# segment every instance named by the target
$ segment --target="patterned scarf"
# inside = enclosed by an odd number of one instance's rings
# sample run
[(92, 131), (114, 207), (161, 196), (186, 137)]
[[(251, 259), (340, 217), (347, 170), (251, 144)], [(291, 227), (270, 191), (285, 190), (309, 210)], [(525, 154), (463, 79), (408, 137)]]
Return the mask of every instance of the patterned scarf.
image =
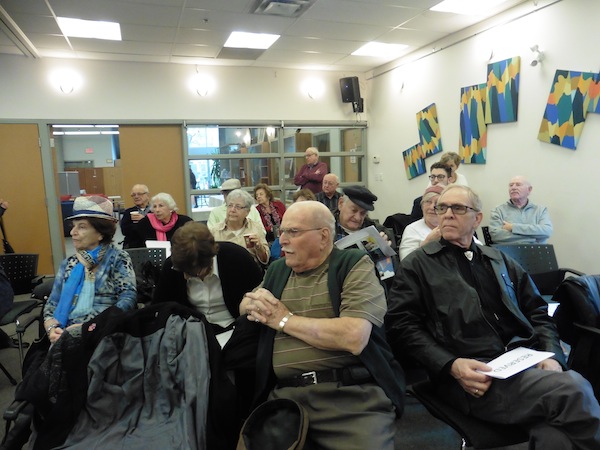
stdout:
[(271, 213), (268, 213), (265, 206), (261, 204), (257, 204), (257, 208), (264, 220), (263, 220), (265, 227), (266, 232), (274, 232), (273, 225), (279, 226), (281, 222), (281, 219), (278, 214), (277, 210), (272, 202), (268, 202), (271, 209)]
[(56, 308), (54, 314), (55, 319), (59, 322), (61, 328), (65, 327), (68, 321), (69, 315), (75, 307), (85, 279), (85, 269), (92, 271), (100, 262), (103, 258), (108, 248), (108, 245), (100, 245), (90, 251), (84, 250), (79, 250), (76, 254), (79, 261), (73, 268), (69, 276), (65, 282)]
[(169, 221), (167, 224), (163, 224), (153, 213), (149, 213), (147, 216), (152, 226), (156, 232), (156, 236), (158, 241), (167, 241), (166, 232), (170, 231), (174, 227), (178, 220), (178, 216), (176, 212), (173, 212)]

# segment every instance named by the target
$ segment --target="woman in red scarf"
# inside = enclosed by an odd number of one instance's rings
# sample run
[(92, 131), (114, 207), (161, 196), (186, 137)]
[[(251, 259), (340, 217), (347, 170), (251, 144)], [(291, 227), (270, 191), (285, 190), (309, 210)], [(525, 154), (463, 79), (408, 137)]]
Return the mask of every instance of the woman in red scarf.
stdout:
[(138, 222), (136, 229), (136, 237), (129, 248), (138, 247), (146, 247), (145, 241), (149, 240), (169, 241), (177, 229), (187, 222), (192, 221), (190, 217), (177, 214), (177, 206), (172, 196), (166, 193), (159, 193), (151, 199), (151, 204), (152, 212)]
[(256, 207), (260, 214), (262, 222), (266, 231), (266, 236), (267, 242), (272, 243), (278, 236), (277, 232), (286, 209), (285, 205), (281, 201), (275, 200), (272, 190), (265, 183), (259, 183), (254, 188), (254, 195), (257, 203)]

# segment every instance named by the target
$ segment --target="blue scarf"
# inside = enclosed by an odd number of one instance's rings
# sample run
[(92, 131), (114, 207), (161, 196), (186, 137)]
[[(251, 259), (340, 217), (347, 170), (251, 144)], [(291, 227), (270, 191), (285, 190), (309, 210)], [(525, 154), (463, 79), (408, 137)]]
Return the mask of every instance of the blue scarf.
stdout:
[[(79, 261), (73, 268), (70, 275), (64, 284), (59, 301), (54, 313), (54, 317), (59, 323), (61, 328), (65, 327), (68, 321), (69, 315), (77, 303), (77, 300), (83, 286), (85, 278), (85, 266)], [(93, 262), (94, 266), (98, 264), (98, 255), (103, 246), (101, 244), (91, 251), (80, 251), (79, 253), (88, 261)]]

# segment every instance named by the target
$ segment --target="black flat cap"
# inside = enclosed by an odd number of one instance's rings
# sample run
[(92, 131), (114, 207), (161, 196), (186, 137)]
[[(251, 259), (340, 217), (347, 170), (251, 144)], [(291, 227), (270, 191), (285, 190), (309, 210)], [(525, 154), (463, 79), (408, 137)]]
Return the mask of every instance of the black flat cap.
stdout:
[(343, 193), (348, 196), (351, 201), (360, 207), (368, 211), (373, 211), (374, 207), (373, 203), (377, 200), (377, 196), (374, 195), (370, 190), (363, 186), (356, 186), (350, 186), (343, 188)]

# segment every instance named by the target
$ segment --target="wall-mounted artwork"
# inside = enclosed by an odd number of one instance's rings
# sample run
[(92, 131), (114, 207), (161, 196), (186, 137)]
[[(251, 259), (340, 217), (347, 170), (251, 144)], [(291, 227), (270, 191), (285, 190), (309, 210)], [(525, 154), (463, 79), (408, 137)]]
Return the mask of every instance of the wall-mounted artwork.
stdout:
[(580, 137), (587, 114), (590, 110), (597, 113), (598, 107), (598, 73), (557, 70), (555, 74), (547, 104), (540, 127), (538, 137), (540, 141), (546, 142), (575, 150)]
[(421, 144), (416, 144), (416, 145), (404, 151), (403, 152), (403, 159), (406, 173), (409, 180), (426, 173), (425, 156)]
[(484, 115), (486, 104), (486, 98), (487, 84), (484, 83), (476, 85), (461, 88), (460, 117), (459, 153), (463, 163), (470, 164), (486, 164), (487, 142), (487, 127)]
[(520, 56), (511, 58), (487, 65), (487, 99), (485, 107), (485, 121), (487, 124), (512, 122), (517, 121), (520, 72)]
[(426, 158), (442, 151), (442, 146), (441, 135), (438, 121), (436, 105), (433, 103), (421, 111), (416, 114), (420, 141)]

